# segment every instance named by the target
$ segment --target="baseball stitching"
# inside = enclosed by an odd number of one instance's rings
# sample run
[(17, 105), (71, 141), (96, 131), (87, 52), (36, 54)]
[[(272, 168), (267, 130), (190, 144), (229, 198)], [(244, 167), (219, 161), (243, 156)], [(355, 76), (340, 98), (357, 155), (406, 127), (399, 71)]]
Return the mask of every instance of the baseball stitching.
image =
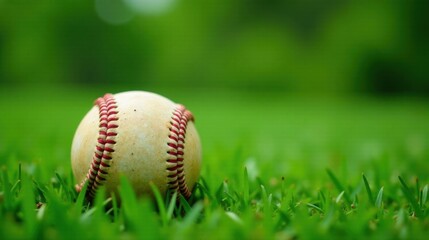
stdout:
[(93, 157), (93, 159), (86, 177), (82, 183), (76, 187), (79, 192), (87, 180), (88, 182), (88, 189), (87, 193), (90, 198), (94, 197), (97, 189), (106, 179), (112, 159), (112, 154), (114, 151), (114, 145), (116, 144), (116, 140), (118, 124), (117, 125), (118, 115), (117, 104), (112, 94), (105, 94), (104, 97), (98, 98), (95, 102), (99, 109), (99, 133)]
[(178, 105), (174, 111), (173, 111), (170, 123), (171, 125), (169, 129), (170, 131), (167, 144), (169, 148), (167, 152), (171, 157), (166, 161), (167, 165), (168, 187), (171, 190), (176, 190), (186, 198), (190, 197), (191, 193), (186, 183), (184, 168), (184, 148), (186, 132), (188, 121), (194, 121), (194, 118), (191, 112), (186, 109), (183, 105)]
[[(84, 180), (80, 184), (76, 185), (76, 190), (80, 192), (84, 184), (88, 181), (87, 195), (92, 199), (95, 195), (97, 188), (105, 182), (108, 174), (108, 170), (111, 165), (112, 159), (112, 155), (116, 142), (117, 130), (118, 126), (117, 122), (119, 118), (118, 115), (117, 104), (112, 94), (106, 94), (95, 101), (95, 105), (99, 108), (99, 133), (92, 161), (87, 174)], [(167, 180), (169, 189), (177, 191), (186, 198), (189, 198), (191, 194), (186, 182), (184, 168), (184, 148), (186, 132), (188, 121), (195, 121), (191, 112), (187, 110), (184, 106), (179, 104), (174, 110), (171, 116), (167, 146), (170, 158), (166, 160)]]

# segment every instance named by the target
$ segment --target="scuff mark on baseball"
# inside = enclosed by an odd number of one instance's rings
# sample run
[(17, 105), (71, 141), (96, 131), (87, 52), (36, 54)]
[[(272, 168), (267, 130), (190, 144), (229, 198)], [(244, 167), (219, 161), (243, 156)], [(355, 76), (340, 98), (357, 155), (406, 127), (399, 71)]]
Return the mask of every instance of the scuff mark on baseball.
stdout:
[(143, 91), (130, 91), (116, 94), (107, 94), (97, 99), (92, 108), (81, 121), (74, 136), (71, 151), (71, 160), (73, 173), (77, 182), (76, 188), (79, 192), (84, 184), (88, 183), (87, 195), (93, 198), (98, 188), (103, 185), (109, 193), (117, 194), (121, 176), (126, 176), (138, 195), (146, 194), (153, 195), (149, 182), (153, 182), (164, 195), (168, 189), (174, 190), (188, 199), (199, 177), (201, 166), (201, 148), (200, 139), (194, 124), (194, 116), (185, 107), (157, 94)]

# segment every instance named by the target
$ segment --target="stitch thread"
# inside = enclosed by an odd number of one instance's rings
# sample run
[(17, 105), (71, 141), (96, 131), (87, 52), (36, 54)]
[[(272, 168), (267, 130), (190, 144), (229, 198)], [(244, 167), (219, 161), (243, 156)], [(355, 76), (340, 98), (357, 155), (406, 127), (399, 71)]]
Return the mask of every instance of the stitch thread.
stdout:
[(188, 121), (194, 121), (194, 118), (191, 112), (187, 110), (184, 106), (179, 104), (175, 109), (172, 114), (170, 122), (171, 125), (169, 129), (170, 131), (167, 144), (169, 148), (167, 152), (170, 156), (170, 158), (166, 160), (166, 167), (168, 179), (168, 189), (177, 191), (181, 194), (186, 198), (190, 197), (191, 193), (186, 183), (184, 168), (184, 148), (186, 132)]
[(99, 133), (92, 161), (87, 174), (82, 183), (76, 186), (77, 191), (80, 192), (84, 184), (88, 181), (87, 195), (91, 198), (93, 198), (98, 187), (101, 186), (106, 179), (112, 159), (112, 153), (115, 151), (114, 146), (116, 143), (117, 130), (118, 126), (117, 121), (119, 120), (117, 108), (117, 104), (112, 94), (105, 94), (104, 96), (97, 99), (94, 104), (98, 106), (99, 110)]
[[(107, 177), (109, 168), (112, 161), (112, 153), (115, 151), (114, 146), (116, 143), (117, 130), (118, 126), (117, 122), (119, 119), (118, 115), (117, 104), (112, 94), (106, 94), (102, 97), (98, 98), (95, 102), (99, 109), (99, 133), (96, 144), (92, 161), (87, 174), (84, 180), (80, 184), (76, 185), (76, 190), (80, 192), (84, 184), (88, 181), (87, 196), (92, 199), (95, 195), (97, 188), (103, 184)], [(166, 168), (168, 181), (168, 189), (177, 191), (187, 199), (191, 196), (191, 192), (187, 186), (184, 169), (184, 160), (185, 138), (188, 121), (194, 121), (194, 115), (182, 105), (178, 104), (172, 113), (171, 118), (167, 145), (168, 147), (167, 153), (171, 156), (166, 161)]]

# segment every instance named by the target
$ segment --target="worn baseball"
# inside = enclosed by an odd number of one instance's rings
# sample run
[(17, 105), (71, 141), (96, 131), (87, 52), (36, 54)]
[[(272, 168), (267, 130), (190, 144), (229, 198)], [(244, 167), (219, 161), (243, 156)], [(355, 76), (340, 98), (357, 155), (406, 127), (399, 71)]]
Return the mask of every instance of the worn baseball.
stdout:
[(169, 190), (175, 191), (187, 198), (191, 197), (192, 190), (199, 177), (201, 162), (201, 146), (199, 136), (196, 130), (192, 113), (183, 106), (155, 93), (140, 91), (130, 91), (116, 94), (106, 94), (96, 100), (92, 108), (81, 121), (77, 129), (72, 143), (71, 156), (72, 169), (77, 183), (76, 188), (79, 192), (85, 183), (88, 183), (87, 193), (92, 199), (99, 187), (103, 185), (109, 193), (118, 194), (121, 176), (125, 176), (133, 187), (137, 195), (152, 194), (150, 183), (154, 183), (163, 195)]

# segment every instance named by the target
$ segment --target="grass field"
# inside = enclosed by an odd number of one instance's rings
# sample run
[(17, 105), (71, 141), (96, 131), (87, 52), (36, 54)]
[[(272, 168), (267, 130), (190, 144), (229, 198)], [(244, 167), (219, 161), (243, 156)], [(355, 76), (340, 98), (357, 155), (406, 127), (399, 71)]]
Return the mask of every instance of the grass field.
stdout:
[(72, 87), (68, 89), (59, 88), (37, 89), (1, 89), (0, 148), (0, 239), (26, 239), (30, 238), (49, 239), (66, 238), (99, 239), (113, 238), (126, 239), (142, 238), (155, 239), (165, 238), (180, 239), (344, 239), (422, 239), (429, 234), (428, 194), (429, 171), (429, 104), (426, 99), (400, 98), (379, 99), (369, 98), (334, 98), (291, 96), (278, 93), (256, 93), (197, 90), (176, 91), (159, 89), (159, 93), (184, 104), (193, 111), (203, 146), (203, 165), (200, 181), (189, 204), (181, 199), (176, 207), (175, 195), (156, 201), (145, 199), (136, 199), (125, 179), (121, 185), (122, 206), (118, 207), (116, 200), (104, 201), (101, 191), (93, 206), (87, 207), (82, 196), (75, 193), (70, 164), (70, 147), (73, 134), (80, 120), (89, 109), (94, 99), (103, 94), (106, 89), (78, 89)]

